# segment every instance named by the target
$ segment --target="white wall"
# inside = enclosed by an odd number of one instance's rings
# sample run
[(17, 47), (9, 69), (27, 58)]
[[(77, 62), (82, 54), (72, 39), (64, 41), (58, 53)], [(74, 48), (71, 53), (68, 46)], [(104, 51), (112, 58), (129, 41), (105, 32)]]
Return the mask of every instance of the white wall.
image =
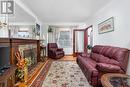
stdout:
[(42, 24), (42, 26), (41, 33), (44, 34), (45, 38), (44, 44), (47, 46), (47, 42), (48, 38), (47, 36), (48, 32), (48, 25), (46, 24)]
[[(103, 8), (87, 21), (88, 26), (89, 25), (93, 25), (94, 35), (94, 45), (98, 44), (105, 45), (119, 46), (120, 47), (129, 48), (130, 50), (130, 37), (129, 39), (130, 35), (130, 11), (129, 13), (130, 7), (130, 0), (114, 0), (112, 1), (108, 4), (108, 5)], [(114, 31), (112, 32), (102, 34), (98, 34), (98, 24), (111, 17), (114, 17)], [(126, 73), (130, 74), (130, 63), (129, 61), (128, 72)]]

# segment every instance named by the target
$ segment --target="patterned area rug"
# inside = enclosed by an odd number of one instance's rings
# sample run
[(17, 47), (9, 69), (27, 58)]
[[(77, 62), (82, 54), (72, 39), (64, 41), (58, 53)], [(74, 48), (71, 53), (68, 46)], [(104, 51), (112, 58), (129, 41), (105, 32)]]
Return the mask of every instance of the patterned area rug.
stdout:
[(52, 61), (48, 61), (46, 65), (44, 67), (40, 73), (34, 81), (29, 87), (42, 87), (43, 82), (48, 71), (52, 63)]
[(53, 61), (53, 63), (52, 63), (48, 73), (44, 81), (43, 82), (42, 87), (91, 87), (87, 81), (84, 75), (79, 67), (76, 62), (72, 61)]

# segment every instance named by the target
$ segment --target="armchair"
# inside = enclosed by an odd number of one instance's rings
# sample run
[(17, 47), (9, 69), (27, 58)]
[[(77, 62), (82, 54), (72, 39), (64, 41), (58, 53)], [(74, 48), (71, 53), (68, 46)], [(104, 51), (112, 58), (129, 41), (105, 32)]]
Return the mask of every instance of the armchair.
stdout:
[(58, 48), (57, 44), (55, 43), (48, 43), (48, 47), (47, 45), (48, 49), (48, 57), (51, 58), (58, 59), (64, 56), (64, 53), (63, 48)]

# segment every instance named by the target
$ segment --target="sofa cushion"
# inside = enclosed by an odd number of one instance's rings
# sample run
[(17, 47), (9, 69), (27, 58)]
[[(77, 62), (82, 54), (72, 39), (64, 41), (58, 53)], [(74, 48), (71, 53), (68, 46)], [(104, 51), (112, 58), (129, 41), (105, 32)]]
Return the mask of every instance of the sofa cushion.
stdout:
[(112, 64), (115, 65), (120, 66), (120, 63), (117, 61), (113, 59), (110, 59), (108, 64)]
[(101, 71), (104, 72), (112, 73), (117, 72), (121, 72), (121, 68), (119, 66), (110, 64), (102, 63), (97, 63), (97, 64), (96, 68)]
[(103, 46), (99, 45), (97, 45), (92, 48), (92, 52), (97, 53), (99, 54), (103, 48)]
[(98, 61), (101, 56), (100, 54), (95, 53), (91, 53), (91, 58), (97, 62), (98, 62)]
[(83, 63), (81, 64), (88, 65), (88, 64), (94, 67), (96, 67), (96, 61), (95, 61), (88, 57), (83, 57), (79, 55), (77, 58), (78, 61), (81, 62)]
[(111, 64), (115, 65), (120, 66), (120, 63), (117, 61), (113, 59), (109, 59), (109, 57), (101, 56), (98, 61), (100, 63), (104, 63)]
[(117, 61), (113, 59), (111, 59), (108, 57), (106, 57), (100, 54), (95, 53), (91, 53), (91, 58), (97, 62), (102, 63), (104, 63), (116, 65), (120, 66), (120, 63)]
[(92, 53), (91, 56), (92, 59), (98, 62), (105, 63), (109, 63), (109, 59), (110, 61), (109, 57), (106, 57), (100, 54), (94, 53)]

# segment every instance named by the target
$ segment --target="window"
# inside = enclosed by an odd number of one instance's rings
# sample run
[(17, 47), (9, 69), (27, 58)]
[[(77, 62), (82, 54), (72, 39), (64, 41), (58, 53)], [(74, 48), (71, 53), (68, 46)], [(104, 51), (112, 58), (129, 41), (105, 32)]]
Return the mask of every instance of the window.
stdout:
[(59, 46), (63, 48), (67, 48), (71, 47), (71, 38), (70, 31), (60, 31), (60, 33), (58, 41)]

